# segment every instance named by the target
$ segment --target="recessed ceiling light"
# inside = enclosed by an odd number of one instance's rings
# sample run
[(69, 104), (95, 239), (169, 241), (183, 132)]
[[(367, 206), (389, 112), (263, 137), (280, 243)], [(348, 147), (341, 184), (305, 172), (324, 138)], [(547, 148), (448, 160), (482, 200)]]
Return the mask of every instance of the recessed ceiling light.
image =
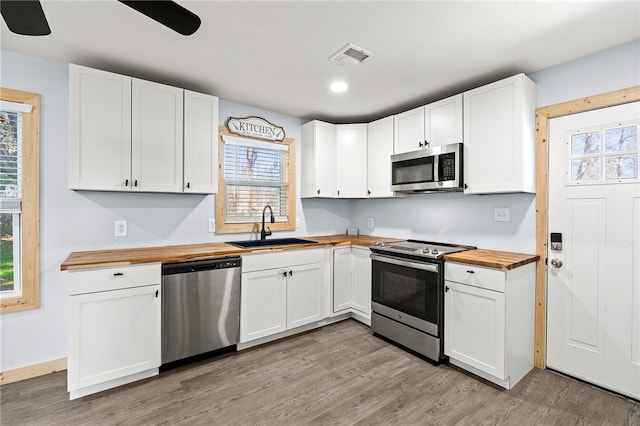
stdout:
[(333, 81), (330, 86), (330, 90), (335, 93), (342, 93), (346, 91), (348, 87), (347, 83), (343, 81)]

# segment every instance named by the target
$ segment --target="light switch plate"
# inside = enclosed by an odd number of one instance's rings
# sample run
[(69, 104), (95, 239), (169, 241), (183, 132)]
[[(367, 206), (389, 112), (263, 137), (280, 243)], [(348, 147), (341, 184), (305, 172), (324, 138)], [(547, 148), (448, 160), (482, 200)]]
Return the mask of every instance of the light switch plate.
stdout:
[(372, 218), (368, 218), (367, 221), (367, 225), (369, 228), (373, 228), (374, 226), (374, 219)]
[(211, 218), (209, 218), (208, 221), (208, 233), (215, 233), (215, 219)]
[(507, 208), (494, 208), (494, 221), (503, 222), (508, 222), (512, 219), (511, 218), (510, 208), (506, 207)]

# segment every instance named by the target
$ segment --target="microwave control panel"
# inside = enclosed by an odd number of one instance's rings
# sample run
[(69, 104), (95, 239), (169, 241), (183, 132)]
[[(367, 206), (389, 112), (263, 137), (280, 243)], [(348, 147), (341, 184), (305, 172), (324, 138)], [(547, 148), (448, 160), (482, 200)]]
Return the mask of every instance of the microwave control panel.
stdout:
[(450, 153), (439, 154), (439, 181), (448, 181), (456, 179), (456, 168), (455, 153)]

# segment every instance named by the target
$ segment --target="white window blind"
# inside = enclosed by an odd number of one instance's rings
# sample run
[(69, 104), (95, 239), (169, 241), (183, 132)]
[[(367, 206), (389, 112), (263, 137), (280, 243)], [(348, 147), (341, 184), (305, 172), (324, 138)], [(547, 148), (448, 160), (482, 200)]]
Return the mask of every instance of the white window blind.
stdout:
[(0, 208), (4, 211), (5, 209), (14, 211), (19, 208), (19, 203), (21, 196), (21, 148), (20, 143), (22, 131), (22, 114), (18, 112), (0, 111)]
[(224, 136), (224, 176), (226, 189), (225, 198), (225, 223), (238, 223), (257, 222), (261, 220), (264, 207), (270, 204), (277, 222), (283, 222), (288, 220), (288, 172), (287, 167), (288, 161), (288, 145), (253, 140), (227, 136)]

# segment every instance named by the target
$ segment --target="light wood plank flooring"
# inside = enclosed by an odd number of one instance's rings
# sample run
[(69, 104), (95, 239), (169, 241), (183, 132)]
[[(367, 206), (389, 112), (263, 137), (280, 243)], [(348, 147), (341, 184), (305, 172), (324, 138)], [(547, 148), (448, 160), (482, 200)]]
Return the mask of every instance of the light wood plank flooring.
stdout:
[(0, 424), (7, 425), (303, 425), (472, 425), (640, 425), (640, 403), (610, 393), (549, 371), (533, 370), (514, 389), (507, 391), (446, 364), (435, 366), (372, 335), (369, 328), (353, 320), (348, 320), (292, 338), (165, 372), (157, 377), (69, 402), (66, 390), (66, 371), (2, 386)]

